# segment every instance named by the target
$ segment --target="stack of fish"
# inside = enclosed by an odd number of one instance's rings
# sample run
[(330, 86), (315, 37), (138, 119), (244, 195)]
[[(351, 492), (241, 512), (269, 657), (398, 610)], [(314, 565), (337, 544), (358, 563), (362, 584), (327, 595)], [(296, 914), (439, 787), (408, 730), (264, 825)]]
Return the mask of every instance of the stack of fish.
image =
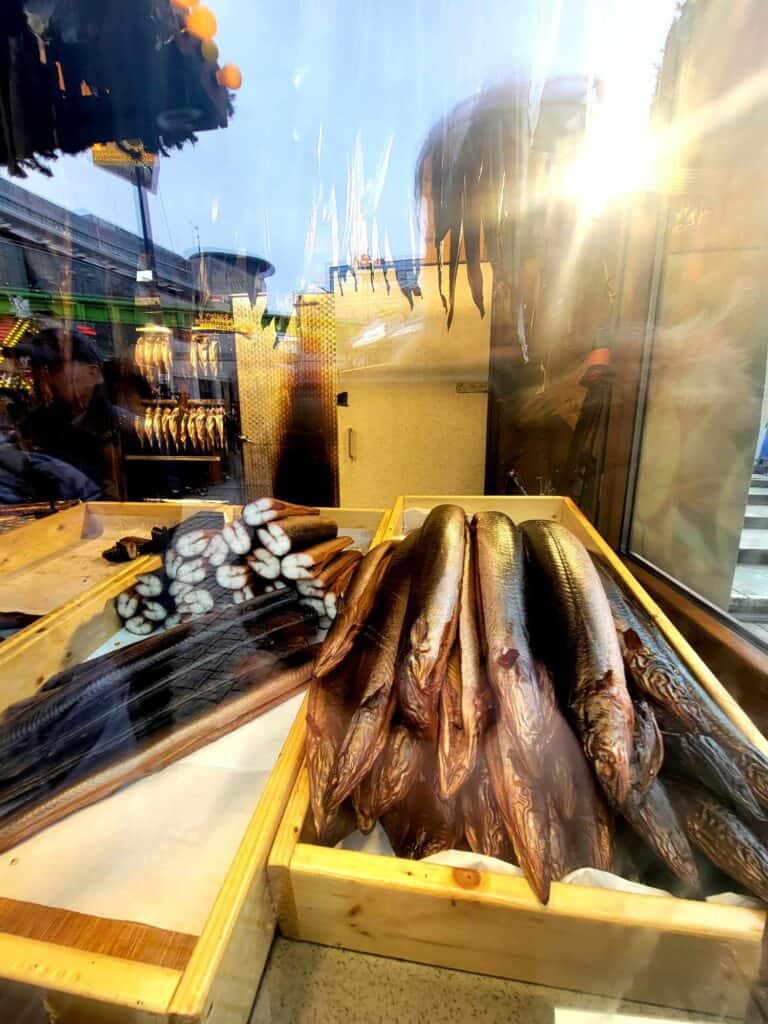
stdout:
[(297, 591), (301, 602), (316, 614), (321, 628), (328, 628), (336, 614), (338, 602), (363, 556), (351, 549), (352, 537), (338, 536), (337, 522), (321, 515), (318, 509), (264, 497), (245, 506), (241, 518), (222, 528), (199, 528), (176, 533), (165, 556), (163, 569), (155, 573), (139, 575), (134, 586), (117, 598), (116, 608), (128, 631), (144, 637), (158, 628), (167, 628), (220, 607), (233, 604), (239, 605), (258, 595), (285, 589)]
[(567, 528), (551, 521), (530, 521), (517, 528), (503, 512), (479, 512), (468, 525), (462, 508), (445, 504), (432, 510), (419, 530), (366, 554), (316, 661), (307, 721), (311, 807), (319, 842), (333, 845), (357, 827), (366, 833), (380, 820), (397, 855), (420, 858), (452, 847), (517, 862), (541, 902), (547, 903), (551, 882), (583, 867), (666, 881), (675, 891), (696, 896), (713, 864), (756, 896), (768, 900), (768, 856), (761, 839), (768, 834), (768, 759), (755, 749), (698, 683), (656, 626), (603, 562), (596, 562)]

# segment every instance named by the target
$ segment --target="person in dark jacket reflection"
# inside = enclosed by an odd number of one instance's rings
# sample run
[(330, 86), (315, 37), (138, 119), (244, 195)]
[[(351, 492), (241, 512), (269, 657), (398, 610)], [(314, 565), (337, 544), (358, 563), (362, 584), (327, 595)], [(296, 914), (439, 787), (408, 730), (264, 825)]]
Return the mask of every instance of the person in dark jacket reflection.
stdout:
[(37, 406), (19, 426), (21, 447), (31, 452), (43, 453), (78, 470), (104, 498), (117, 499), (121, 497), (119, 458), (121, 431), (132, 429), (132, 415), (119, 409), (110, 402), (105, 388), (101, 354), (90, 338), (75, 330), (49, 327), (18, 347), (17, 355), (29, 356), (35, 384)]

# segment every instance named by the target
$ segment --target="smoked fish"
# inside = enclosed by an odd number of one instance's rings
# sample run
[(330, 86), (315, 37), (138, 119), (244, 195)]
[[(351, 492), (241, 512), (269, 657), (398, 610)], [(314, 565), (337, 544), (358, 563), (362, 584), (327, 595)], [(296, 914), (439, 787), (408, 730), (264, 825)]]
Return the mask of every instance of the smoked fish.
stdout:
[(615, 576), (601, 560), (594, 560), (609, 601), (623, 657), (632, 682), (656, 706), (679, 725), (681, 730), (694, 735), (708, 735), (727, 751), (757, 799), (768, 809), (768, 758), (752, 746), (693, 676), (647, 613), (627, 594)]
[(493, 701), (482, 664), (476, 605), (475, 566), (474, 546), (468, 539), (465, 545), (457, 642), (449, 658), (440, 696), (438, 748), (438, 773), (441, 795), (445, 798), (456, 795), (471, 775), (477, 759), (480, 738), (490, 718)]
[(401, 546), (391, 559), (381, 581), (372, 613), (358, 638), (359, 660), (358, 674), (362, 688), (329, 779), (326, 806), (330, 811), (344, 801), (370, 769), (385, 745), (395, 707), (395, 696), (393, 692), (396, 659), (411, 586), (409, 552)]
[(703, 790), (678, 783), (671, 783), (669, 788), (676, 807), (681, 816), (684, 828), (691, 841), (714, 863), (729, 876), (742, 884), (760, 899), (768, 901), (768, 851), (755, 833), (714, 797)]
[(366, 554), (357, 569), (347, 590), (341, 607), (328, 633), (315, 665), (315, 674), (319, 679), (327, 675), (339, 665), (350, 651), (372, 608), (381, 578), (395, 545), (395, 541), (388, 541), (378, 545)]
[(431, 739), (437, 734), (439, 687), (444, 675), (445, 667), (457, 633), (461, 582), (463, 570), (466, 524), (464, 511), (455, 505), (440, 505), (431, 511), (422, 525), (414, 556), (412, 583), (400, 649), (396, 676), (400, 710), (404, 720), (418, 735)]
[[(547, 605), (562, 629), (565, 656), (561, 666), (567, 674), (569, 706), (587, 758), (609, 798), (617, 806), (621, 806), (629, 795), (634, 716), (631, 699), (627, 690), (623, 661), (606, 595), (587, 551), (578, 539), (563, 525), (549, 521), (529, 521), (522, 525), (531, 564), (534, 569), (539, 603)], [(538, 613), (543, 622), (547, 614), (541, 607)], [(546, 621), (546, 630), (551, 630), (551, 621)]]
[(314, 675), (310, 684), (306, 721), (307, 727), (306, 751), (310, 788), (310, 804), (319, 843), (332, 846), (343, 836), (339, 834), (339, 826), (345, 819), (344, 809), (329, 810), (326, 806), (328, 783), (355, 706), (355, 688), (357, 657), (352, 655), (329, 676), (319, 679)]

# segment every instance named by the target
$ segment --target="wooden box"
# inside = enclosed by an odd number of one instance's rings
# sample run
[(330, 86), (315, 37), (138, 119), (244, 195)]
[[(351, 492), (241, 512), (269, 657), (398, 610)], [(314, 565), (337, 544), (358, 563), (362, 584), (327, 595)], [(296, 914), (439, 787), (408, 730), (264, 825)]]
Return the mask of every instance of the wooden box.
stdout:
[[(254, 796), (243, 831), (237, 832), (222, 884), (204, 911), (204, 925), (195, 931), (182, 931), (134, 922), (129, 913), (99, 914), (76, 912), (64, 901), (45, 905), (15, 894), (8, 879), (26, 862), (29, 877), (30, 845), (64, 826), (76, 831), (78, 818), (96, 809), (86, 809), (0, 857), (0, 1018), (5, 1019), (55, 1020), (59, 1024), (113, 1024), (245, 1024), (275, 930), (275, 913), (266, 882), (266, 859), (303, 757), (304, 717), (302, 705), (274, 766), (259, 799)], [(31, 694), (61, 666), (83, 660), (112, 637), (120, 627), (112, 601), (139, 573), (157, 567), (159, 558), (137, 560), (126, 573), (112, 577), (47, 617), (46, 628), (26, 637), (24, 647), (8, 657), (0, 644), (0, 708)], [(327, 509), (343, 530), (352, 530), (359, 543), (380, 539), (388, 526), (389, 513), (382, 510)], [(94, 838), (83, 825), (82, 847), (97, 875), (109, 874), (114, 854), (108, 833), (101, 852), (92, 848)], [(167, 866), (171, 898), (184, 902), (188, 880)], [(63, 878), (56, 891), (68, 891), (68, 861), (43, 863), (44, 870)], [(217, 815), (196, 822), (196, 835), (213, 834), (217, 828)], [(114, 899), (121, 907), (130, 906), (131, 894), (114, 882)], [(97, 806), (123, 800), (136, 787), (128, 787)], [(152, 803), (138, 807), (134, 796), (133, 813), (152, 815)], [(187, 770), (187, 758), (166, 771)], [(144, 851), (136, 849), (139, 872)], [(232, 506), (226, 511), (229, 518), (240, 511)]]
[[(301, 768), (271, 853), (268, 870), (282, 933), (291, 938), (590, 993), (721, 1015), (741, 1016), (758, 967), (765, 913), (758, 910), (554, 883), (549, 906), (541, 907), (523, 878), (320, 847), (302, 839), (310, 801), (306, 769)], [(767, 742), (571, 501), (557, 497), (408, 497), (399, 498), (386, 534), (398, 537), (414, 525), (415, 510), (427, 510), (445, 501), (460, 504), (469, 513), (486, 509), (504, 509), (516, 522), (544, 517), (564, 523), (590, 548), (611, 561), (708, 692), (757, 747), (768, 753)]]

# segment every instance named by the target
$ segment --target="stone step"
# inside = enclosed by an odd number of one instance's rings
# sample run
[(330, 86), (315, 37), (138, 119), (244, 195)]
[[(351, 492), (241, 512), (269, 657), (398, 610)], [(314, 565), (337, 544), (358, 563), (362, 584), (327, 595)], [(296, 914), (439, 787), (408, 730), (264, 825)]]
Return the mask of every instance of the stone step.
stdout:
[(744, 529), (762, 529), (768, 531), (768, 504), (765, 508), (766, 515), (755, 514), (748, 511), (743, 524)]
[(739, 548), (738, 559), (738, 565), (764, 565), (768, 566), (768, 549), (760, 547)]

